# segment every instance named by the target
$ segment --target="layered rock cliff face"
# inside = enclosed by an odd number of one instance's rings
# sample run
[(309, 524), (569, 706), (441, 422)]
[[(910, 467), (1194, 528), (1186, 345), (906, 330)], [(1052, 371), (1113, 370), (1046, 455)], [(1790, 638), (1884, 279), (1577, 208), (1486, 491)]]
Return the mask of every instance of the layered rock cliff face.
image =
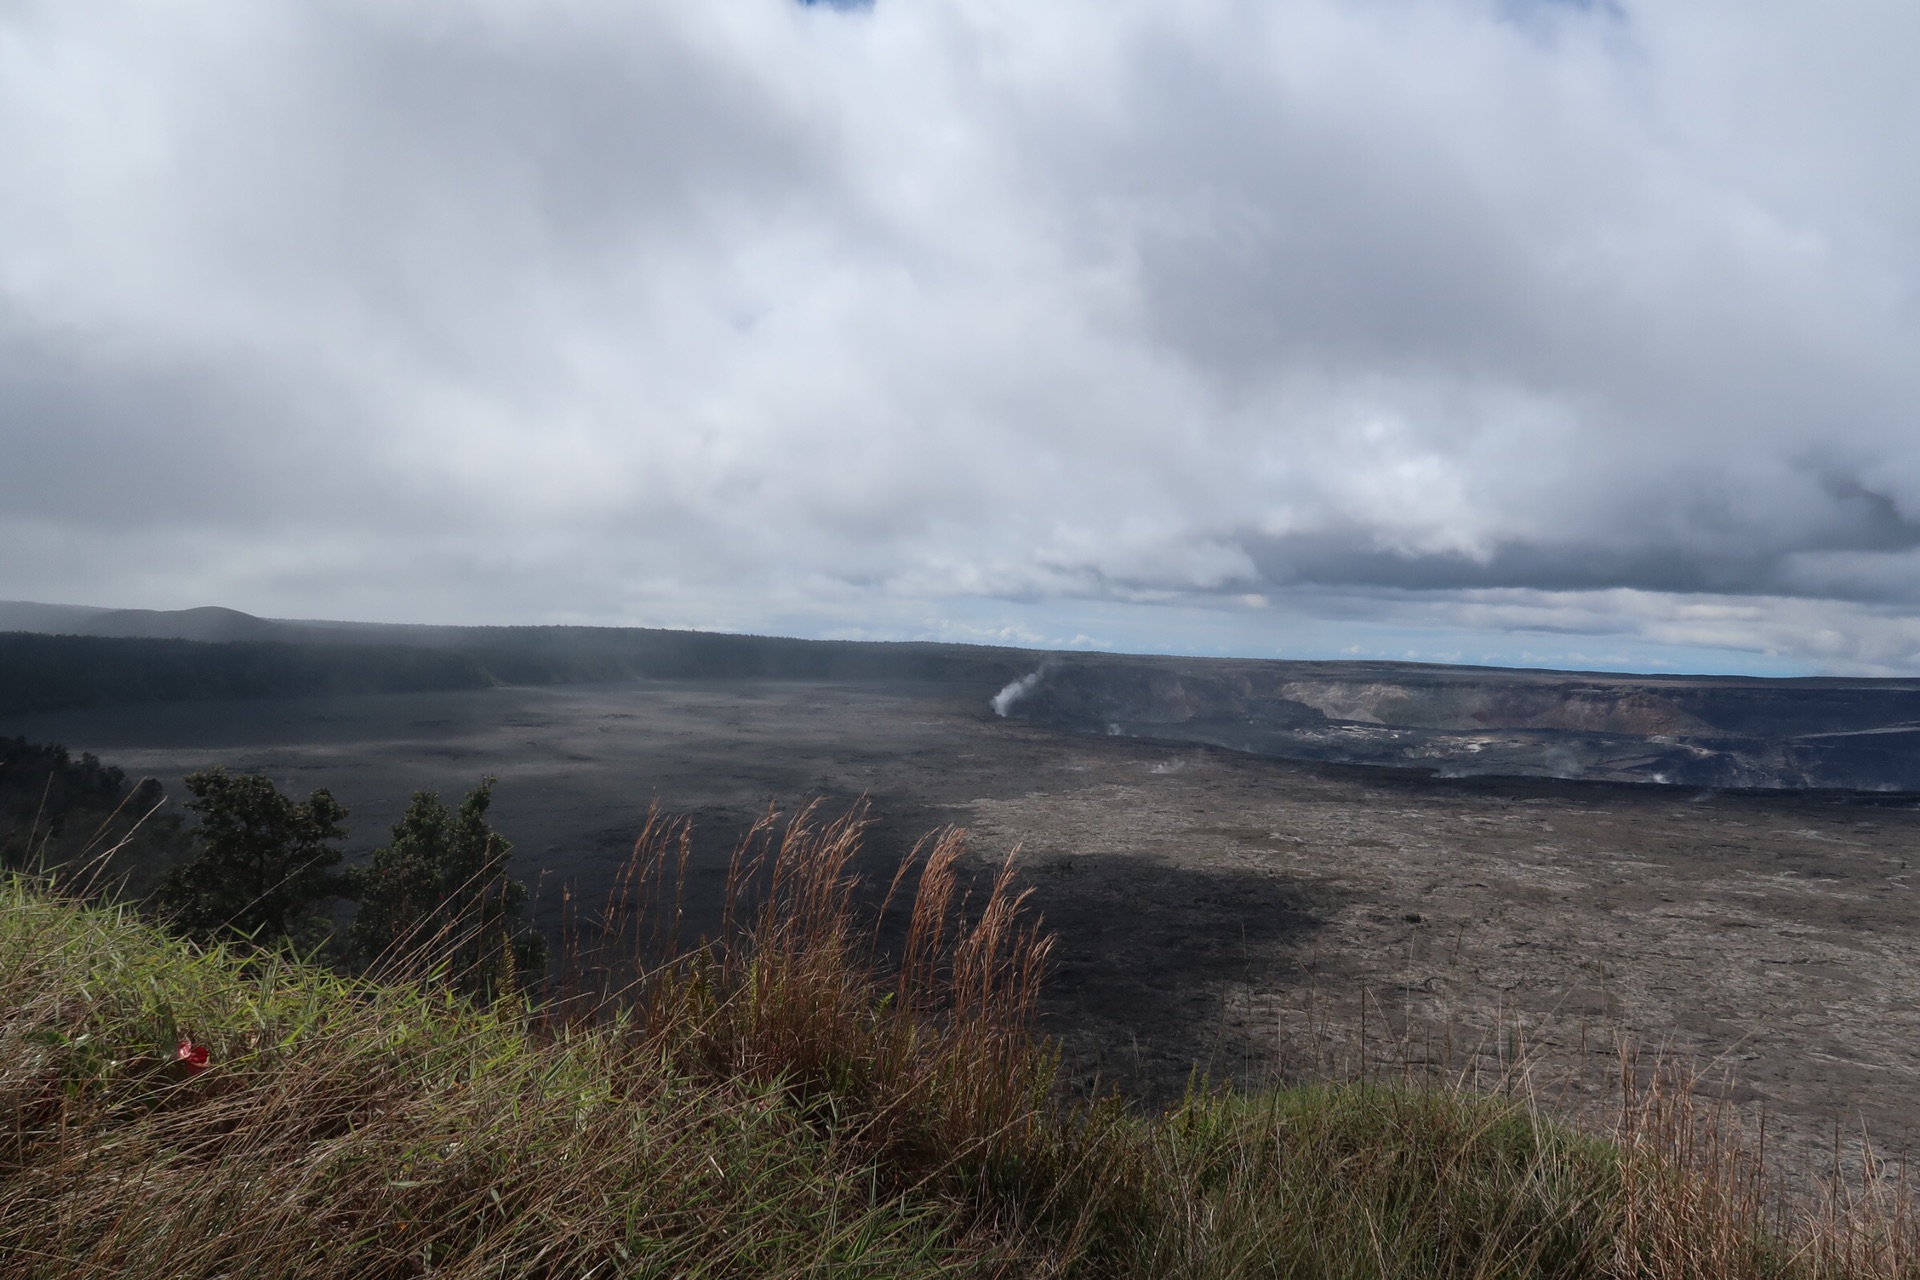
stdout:
[(1920, 792), (1920, 682), (1877, 680), (1775, 680), (1722, 677), (1636, 677), (1387, 664), (1199, 661), (1147, 657), (1075, 656), (1049, 660), (1007, 714), (1070, 729), (1212, 745), (1283, 757), (1417, 768), (1451, 776), (1496, 774), (1563, 777), (1720, 788), (1820, 788)]

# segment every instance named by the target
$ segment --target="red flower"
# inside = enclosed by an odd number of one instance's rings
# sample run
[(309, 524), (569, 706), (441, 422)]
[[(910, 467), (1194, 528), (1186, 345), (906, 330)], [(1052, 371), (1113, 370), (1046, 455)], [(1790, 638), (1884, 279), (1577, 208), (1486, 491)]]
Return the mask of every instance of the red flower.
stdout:
[(182, 1037), (178, 1043), (176, 1051), (176, 1061), (182, 1064), (187, 1074), (192, 1075), (204, 1070), (209, 1061), (209, 1051), (207, 1047), (194, 1044), (188, 1037)]

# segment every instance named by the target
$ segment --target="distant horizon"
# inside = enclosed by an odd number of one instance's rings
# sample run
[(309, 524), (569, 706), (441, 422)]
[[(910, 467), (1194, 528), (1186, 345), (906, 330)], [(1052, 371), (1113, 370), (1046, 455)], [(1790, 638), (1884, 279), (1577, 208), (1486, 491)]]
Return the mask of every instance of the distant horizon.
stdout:
[(1417, 651), (1358, 652), (1356, 646), (1324, 652), (1243, 652), (1224, 647), (1157, 648), (1119, 643), (1091, 644), (1004, 637), (958, 636), (950, 634), (878, 634), (828, 629), (815, 631), (763, 629), (629, 621), (611, 622), (572, 620), (451, 621), (269, 615), (215, 603), (164, 608), (0, 599), (0, 630), (13, 629), (7, 610), (20, 607), (96, 615), (131, 614), (170, 616), (215, 611), (262, 622), (334, 627), (516, 628), (569, 627), (615, 630), (651, 630), (816, 641), (955, 644), (1040, 653), (1107, 653), (1123, 655), (1262, 661), (1384, 663), (1479, 669), (1679, 678), (1735, 677), (1777, 679), (1909, 679), (1913, 677), (1787, 669), (1763, 655), (1729, 655), (1739, 660), (1714, 669), (1647, 665), (1562, 665), (1541, 654), (1514, 661), (1472, 659), (1462, 656), (1417, 656)]

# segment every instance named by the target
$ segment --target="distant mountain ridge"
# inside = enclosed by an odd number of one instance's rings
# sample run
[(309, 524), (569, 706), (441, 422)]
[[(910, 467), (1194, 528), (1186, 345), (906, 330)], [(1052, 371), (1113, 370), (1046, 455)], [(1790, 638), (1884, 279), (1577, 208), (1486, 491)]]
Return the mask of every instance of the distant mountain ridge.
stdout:
[(544, 685), (637, 679), (735, 679), (888, 680), (967, 685), (985, 690), (982, 697), (1037, 660), (1033, 653), (976, 646), (812, 640), (633, 628), (539, 627), (454, 627), (278, 621), (216, 607), (172, 612), (136, 610), (59, 612), (64, 606), (0, 606), (0, 627), (38, 622), (36, 629), (0, 630), (0, 717), (127, 703), (225, 698), (295, 697), (475, 689), (498, 685)]
[(557, 626), (471, 627), (274, 620), (216, 607), (172, 611), (122, 610), (0, 601), (0, 656), (0, 716), (158, 700), (315, 696), (657, 679), (882, 680), (943, 685), (1011, 718), (1063, 730), (1213, 746), (1256, 755), (1420, 770), (1444, 776), (1543, 776), (1702, 787), (1920, 792), (1920, 680), (1627, 675), (1379, 662), (1252, 660), (1051, 652), (925, 642), (834, 641), (651, 629)]
[(91, 619), (117, 611), (98, 607), (49, 604), (21, 601), (0, 601), (0, 631), (17, 631), (56, 634), (79, 634)]
[(218, 606), (206, 606), (175, 611), (135, 610), (113, 610), (85, 620), (79, 634), (108, 637), (174, 639), (213, 642), (286, 639), (284, 624)]
[(407, 632), (413, 628), (383, 624), (329, 623), (268, 619), (220, 606), (205, 606), (176, 610), (120, 609), (0, 600), (0, 632), (16, 631), (49, 634), (220, 642), (245, 640), (336, 641), (349, 636), (374, 640), (381, 631)]

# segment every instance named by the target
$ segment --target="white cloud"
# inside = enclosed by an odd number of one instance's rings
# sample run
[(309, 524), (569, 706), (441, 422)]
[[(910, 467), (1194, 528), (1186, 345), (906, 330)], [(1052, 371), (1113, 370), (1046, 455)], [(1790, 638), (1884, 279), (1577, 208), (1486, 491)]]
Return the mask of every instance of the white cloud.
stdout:
[(1920, 33), (1911, 5), (1587, 5), (1499, 0), (902, 3), (847, 10), (768, 0), (726, 5), (252, 1), (59, 5), (48, 0), (0, 14), (0, 539), (0, 595), (165, 606), (216, 601), (279, 615), (654, 622), (836, 633), (1036, 636), (1133, 647), (1341, 650), (1520, 654), (1540, 636), (1623, 637), (1622, 662), (1777, 662), (1813, 669), (1920, 669), (1920, 474), (1909, 442), (1920, 419), (1919, 176), (1896, 125), (1920, 108), (1904, 56)]

